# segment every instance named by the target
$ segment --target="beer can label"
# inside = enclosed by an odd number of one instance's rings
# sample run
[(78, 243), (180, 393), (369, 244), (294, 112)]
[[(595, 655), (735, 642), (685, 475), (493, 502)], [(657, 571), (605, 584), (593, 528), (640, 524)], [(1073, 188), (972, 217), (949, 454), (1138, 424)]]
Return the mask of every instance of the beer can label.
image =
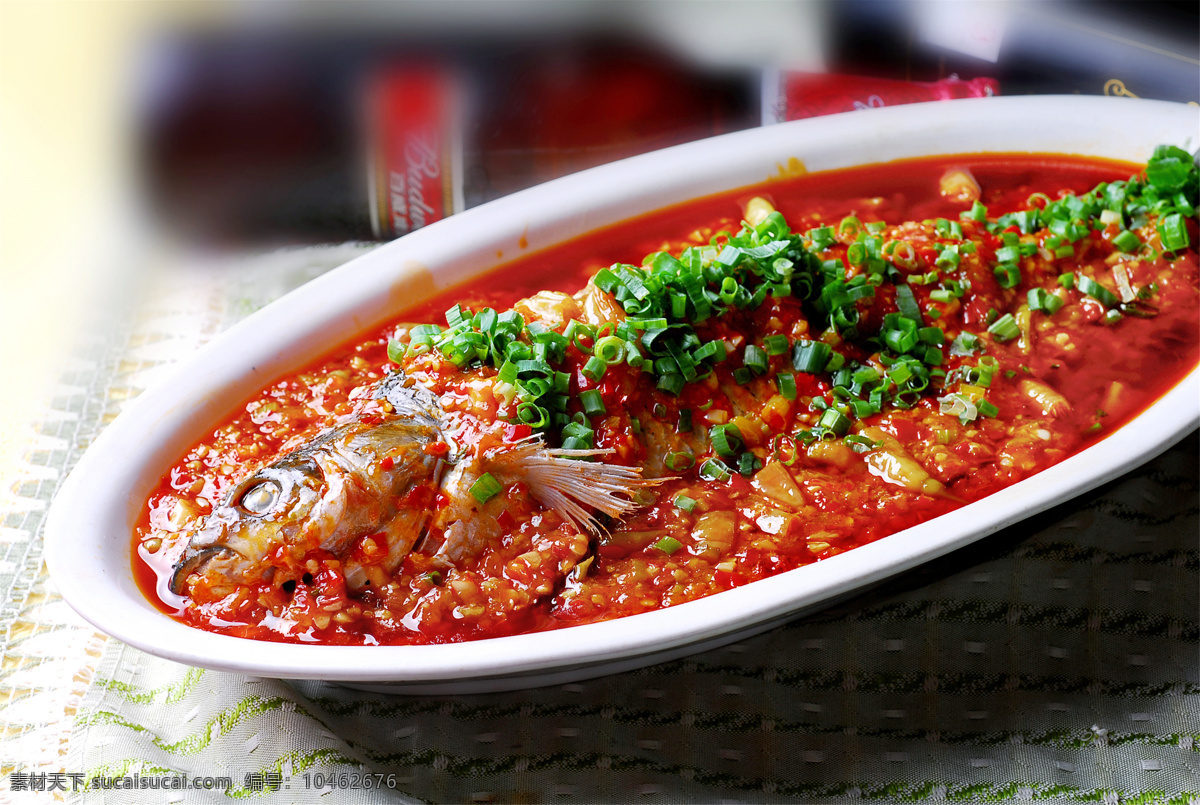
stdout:
[(774, 85), (777, 95), (774, 103), (764, 101), (764, 109), (771, 107), (776, 122), (780, 122), (879, 107), (959, 98), (988, 97), (999, 94), (999, 83), (990, 77), (967, 80), (952, 77), (933, 82), (905, 81), (835, 74), (817, 74), (785, 71)]
[(376, 238), (394, 238), (435, 222), (463, 209), (462, 176), (462, 91), (454, 72), (433, 62), (396, 65), (376, 74), (368, 86), (365, 99), (369, 149), (368, 182), (372, 228)]

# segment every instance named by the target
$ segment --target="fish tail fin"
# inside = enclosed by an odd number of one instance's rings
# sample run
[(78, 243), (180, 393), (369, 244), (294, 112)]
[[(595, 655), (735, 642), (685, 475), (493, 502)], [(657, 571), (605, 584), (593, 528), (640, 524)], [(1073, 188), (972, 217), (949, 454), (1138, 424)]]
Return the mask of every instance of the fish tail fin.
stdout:
[(520, 476), (540, 502), (583, 531), (596, 537), (606, 531), (595, 514), (597, 511), (619, 520), (641, 506), (633, 497), (638, 490), (656, 486), (669, 478), (646, 479), (642, 477), (640, 469), (594, 461), (588, 459), (611, 454), (611, 449), (572, 450), (546, 448), (539, 438), (532, 437), (518, 443), (504, 454), (503, 461), (510, 472)]

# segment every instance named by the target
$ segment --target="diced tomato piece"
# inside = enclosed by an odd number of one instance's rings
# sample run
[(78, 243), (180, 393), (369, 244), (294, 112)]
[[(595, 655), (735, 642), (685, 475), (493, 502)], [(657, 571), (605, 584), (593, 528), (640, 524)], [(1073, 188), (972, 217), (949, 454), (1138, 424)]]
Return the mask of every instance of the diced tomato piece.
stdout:
[(402, 506), (407, 507), (425, 509), (430, 509), (435, 499), (435, 492), (430, 486), (422, 484), (414, 487), (400, 501)]
[(914, 442), (918, 439), (918, 431), (917, 427), (911, 420), (900, 418), (894, 418), (890, 424), (890, 428), (898, 440), (906, 444)]
[(718, 585), (725, 589), (731, 589), (738, 586), (742, 583), (732, 571), (718, 570), (714, 574), (714, 578)]
[(503, 438), (507, 442), (515, 442), (528, 437), (532, 434), (532, 428), (527, 424), (519, 423), (515, 424), (512, 423), (505, 425)]

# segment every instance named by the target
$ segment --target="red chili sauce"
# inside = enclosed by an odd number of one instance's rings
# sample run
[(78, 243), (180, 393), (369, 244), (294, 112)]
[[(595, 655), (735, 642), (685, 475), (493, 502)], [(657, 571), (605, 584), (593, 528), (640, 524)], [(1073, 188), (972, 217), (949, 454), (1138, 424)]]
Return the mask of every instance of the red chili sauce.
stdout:
[[(153, 490), (134, 534), (134, 572), (147, 597), (194, 627), (248, 638), (331, 644), (418, 644), (471, 640), (611, 619), (693, 600), (843, 553), (984, 497), (1086, 448), (1146, 408), (1197, 364), (1198, 352), (1197, 232), (1195, 218), (1187, 218), (1188, 248), (1166, 252), (1152, 218), (1129, 226), (1143, 246), (1129, 253), (1113, 245), (1125, 226), (1102, 219), (1064, 239), (1048, 228), (993, 230), (963, 214), (981, 202), (989, 221), (1139, 173), (1136, 165), (1064, 157), (1003, 155), (921, 159), (786, 179), (673, 207), (514, 261), (414, 309), (261, 391), (188, 451)], [(591, 303), (538, 292), (577, 293), (601, 269), (617, 262), (639, 266), (647, 253), (725, 242), (738, 231), (752, 196), (770, 202), (796, 234), (831, 225), (835, 238), (817, 243), (820, 261), (836, 261), (848, 278), (860, 273), (863, 237), (904, 242), (889, 255), (896, 276), (856, 303), (858, 338), (841, 335), (795, 295), (768, 295), (756, 307), (732, 309), (694, 325), (702, 341), (722, 340), (729, 354), (704, 378), (668, 394), (641, 370), (619, 362), (595, 379), (584, 370), (591, 355), (572, 344), (558, 367), (570, 377), (569, 408), (591, 431), (595, 447), (614, 451), (600, 460), (636, 467), (665, 482), (638, 493), (640, 508), (596, 537), (582, 532), (542, 505), (525, 483), (510, 481), (479, 509), (499, 525), (498, 535), (468, 557), (449, 564), (427, 546), (447, 537), (436, 527), (390, 572), (380, 570), (389, 546), (384, 531), (365, 532), (340, 554), (317, 548), (272, 554), (276, 570), (247, 585), (196, 572), (179, 598), (158, 595), (183, 540), (246, 475), (303, 445), (339, 421), (383, 415), (365, 391), (394, 369), (387, 343), (409, 339), (414, 323), (443, 323), (448, 307), (512, 309), (560, 331), (590, 303), (620, 313), (611, 295), (592, 287)], [(903, 343), (933, 373), (930, 387), (872, 414), (863, 399), (842, 418), (826, 412), (847, 402), (834, 388), (837, 370), (799, 371), (792, 360), (795, 346), (821, 341), (870, 385), (871, 370), (896, 379), (895, 363), (867, 340), (902, 310), (901, 284), (921, 312), (922, 336), (937, 355)], [(498, 449), (530, 433), (497, 391), (495, 366), (460, 368), (435, 349), (403, 358), (402, 367), (460, 418), (462, 447)], [(342, 569), (351, 560), (370, 570), (371, 585), (350, 593)], [(436, 513), (448, 505), (445, 493), (418, 487), (410, 493)], [(603, 413), (583, 414), (577, 396), (594, 388), (603, 402)], [(738, 456), (718, 451), (715, 432), (733, 425)], [(700, 469), (711, 458), (724, 460), (728, 476), (705, 480)], [(954, 349), (951, 343), (964, 333), (979, 349)], [(755, 344), (764, 349), (765, 369), (746, 350)], [(1006, 262), (1018, 265), (1015, 277), (996, 270)]]

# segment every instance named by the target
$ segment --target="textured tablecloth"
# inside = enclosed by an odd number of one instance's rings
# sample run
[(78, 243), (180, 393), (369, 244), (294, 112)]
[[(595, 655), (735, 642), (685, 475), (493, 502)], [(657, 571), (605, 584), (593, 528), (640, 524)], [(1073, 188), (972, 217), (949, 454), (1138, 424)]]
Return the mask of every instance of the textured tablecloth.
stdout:
[[(625, 674), (530, 691), (455, 697), (388, 697), (317, 682), (283, 682), (194, 669), (157, 659), (93, 632), (58, 599), (41, 561), (40, 528), (46, 505), (61, 478), (103, 426), (167, 365), (260, 305), (365, 248), (350, 246), (297, 250), (156, 272), (128, 311), (85, 338), (23, 467), (0, 499), (0, 638), (4, 654), (0, 674), (0, 797), (17, 802), (225, 802), (232, 798), (269, 802), (714, 802), (1001, 801), (1200, 802), (1200, 461), (1197, 435), (1115, 482), (817, 614), (723, 649)], [(82, 789), (88, 778), (160, 784), (186, 775), (190, 783), (217, 776), (219, 790)]]

